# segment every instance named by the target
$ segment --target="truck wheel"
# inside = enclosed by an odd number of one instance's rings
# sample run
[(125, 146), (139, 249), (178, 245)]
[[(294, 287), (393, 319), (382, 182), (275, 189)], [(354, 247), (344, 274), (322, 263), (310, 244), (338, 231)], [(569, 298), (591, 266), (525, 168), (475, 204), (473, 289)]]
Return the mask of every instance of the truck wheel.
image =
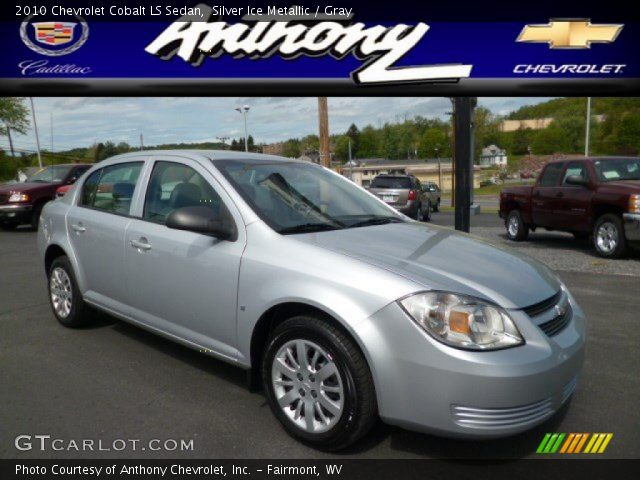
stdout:
[(286, 431), (295, 438), (313, 447), (328, 451), (343, 449), (352, 444), (366, 433), (377, 419), (377, 404), (372, 378), (365, 359), (352, 340), (339, 329), (315, 316), (301, 315), (286, 320), (275, 328), (269, 340), (262, 362), (262, 377), (271, 409)]
[(63, 255), (58, 257), (53, 260), (48, 276), (49, 280), (48, 285), (50, 303), (54, 314), (60, 323), (65, 326), (73, 328), (83, 326), (88, 322), (87, 311), (87, 307), (83, 299), (76, 282), (72, 267), (67, 257)]
[(507, 234), (510, 239), (514, 241), (522, 241), (527, 239), (529, 232), (529, 227), (525, 224), (519, 211), (517, 210), (512, 210), (509, 214), (506, 221), (506, 226)]
[(627, 247), (624, 230), (621, 219), (616, 214), (605, 214), (598, 218), (595, 224), (593, 234), (593, 241), (595, 249), (599, 256), (607, 258), (620, 258), (626, 253)]

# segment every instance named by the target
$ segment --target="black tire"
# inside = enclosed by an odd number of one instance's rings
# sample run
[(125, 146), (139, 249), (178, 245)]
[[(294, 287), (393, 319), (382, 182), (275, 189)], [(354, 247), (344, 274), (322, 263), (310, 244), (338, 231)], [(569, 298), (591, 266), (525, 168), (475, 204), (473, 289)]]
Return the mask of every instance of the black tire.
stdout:
[[(507, 217), (505, 224), (508, 238), (514, 241), (522, 241), (527, 239), (529, 234), (529, 227), (525, 224), (519, 211), (517, 210), (512, 210)], [(509, 228), (513, 224), (513, 230)]]
[(6, 231), (11, 231), (15, 230), (18, 226), (18, 224), (16, 223), (0, 223), (0, 229)]
[(418, 221), (422, 221), (423, 213), (423, 205), (421, 202), (416, 208), (414, 219)]
[[(344, 332), (318, 317), (302, 315), (286, 320), (276, 327), (270, 336), (262, 361), (262, 379), (272, 411), (287, 432), (296, 439), (312, 447), (327, 451), (334, 451), (346, 448), (368, 432), (377, 419), (377, 405), (374, 386), (368, 366), (365, 359), (355, 344)], [(328, 353), (335, 365), (342, 381), (344, 393), (343, 409), (334, 426), (322, 433), (309, 432), (293, 423), (278, 403), (272, 380), (272, 365), (280, 348), (292, 340), (305, 340), (316, 344)], [(292, 409), (300, 399), (288, 405)], [(295, 384), (290, 390), (296, 390)], [(307, 371), (313, 372), (312, 366)]]
[(31, 228), (36, 231), (38, 230), (39, 222), (41, 213), (44, 206), (44, 203), (39, 203), (41, 204), (36, 204), (33, 208), (30, 223)]
[(427, 208), (423, 211), (422, 218), (421, 220), (425, 222), (430, 222), (431, 219), (432, 207), (429, 201), (427, 204)]
[[(627, 244), (624, 229), (621, 218), (617, 215), (613, 214), (604, 214), (597, 219), (595, 223), (592, 237), (594, 247), (598, 255), (605, 258), (622, 258), (627, 252)], [(602, 236), (601, 228), (608, 230), (615, 236), (615, 246), (608, 242), (607, 238)]]
[[(63, 255), (54, 259), (48, 273), (48, 285), (49, 301), (53, 312), (58, 321), (66, 327), (75, 328), (84, 326), (88, 323), (87, 306), (83, 299), (78, 287), (72, 267), (68, 258)], [(57, 268), (64, 271), (68, 277), (70, 284), (71, 300), (70, 298), (71, 307), (69, 312), (66, 316), (61, 314), (56, 308), (54, 304), (52, 288), (52, 277), (55, 273)]]
[(440, 199), (438, 199), (436, 203), (433, 207), (433, 211), (435, 212), (439, 212), (440, 204)]

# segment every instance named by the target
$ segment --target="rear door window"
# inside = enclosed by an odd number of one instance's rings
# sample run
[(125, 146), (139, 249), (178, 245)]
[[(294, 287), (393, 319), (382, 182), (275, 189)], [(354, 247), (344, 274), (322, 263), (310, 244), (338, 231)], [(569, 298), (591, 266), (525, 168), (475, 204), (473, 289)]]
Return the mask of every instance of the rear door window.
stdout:
[(560, 177), (564, 164), (565, 163), (554, 163), (548, 164), (544, 171), (540, 180), (539, 187), (553, 187), (558, 186)]
[(376, 177), (373, 181), (370, 188), (395, 189), (411, 189), (411, 179), (408, 177)]
[(588, 175), (587, 171), (586, 166), (583, 162), (573, 162), (568, 165), (564, 175), (562, 184), (566, 186), (567, 178), (570, 176), (577, 176), (583, 179), (588, 181)]
[(79, 205), (111, 213), (125, 215), (129, 215), (134, 191), (144, 162), (127, 163), (112, 165), (99, 170), (91, 174), (84, 183)]

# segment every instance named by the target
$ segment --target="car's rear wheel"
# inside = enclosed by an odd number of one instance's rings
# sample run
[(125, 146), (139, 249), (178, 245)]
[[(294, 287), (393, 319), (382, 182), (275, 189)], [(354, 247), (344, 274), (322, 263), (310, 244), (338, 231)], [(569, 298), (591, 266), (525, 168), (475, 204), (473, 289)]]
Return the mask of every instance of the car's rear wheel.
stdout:
[(514, 241), (521, 241), (525, 240), (528, 236), (529, 232), (529, 227), (525, 224), (521, 214), (518, 210), (512, 210), (509, 214), (506, 221), (506, 227), (508, 238)]
[(620, 258), (626, 253), (627, 247), (624, 229), (620, 217), (614, 214), (605, 214), (598, 218), (594, 226), (593, 235), (593, 242), (596, 252), (601, 256), (607, 258)]
[(60, 323), (65, 326), (74, 328), (82, 326), (86, 324), (88, 320), (87, 315), (87, 307), (81, 295), (70, 263), (68, 257), (64, 256), (59, 256), (53, 260), (49, 272), (49, 281), (48, 283), (50, 303), (54, 314)]
[(378, 417), (374, 387), (366, 361), (352, 340), (339, 329), (318, 317), (308, 316), (298, 316), (287, 320), (276, 327), (270, 337), (262, 362), (262, 376), (271, 408), (287, 432), (297, 439), (316, 448), (330, 451), (342, 449), (352, 444), (368, 431)]
[(44, 205), (45, 204), (41, 203), (40, 204), (36, 204), (33, 208), (31, 217), (30, 222), (31, 227), (33, 230), (37, 230), (39, 225), (40, 217)]
[(431, 219), (432, 207), (430, 203), (431, 202), (428, 202), (426, 208), (427, 209), (424, 209), (422, 216), (422, 221), (429, 222)]

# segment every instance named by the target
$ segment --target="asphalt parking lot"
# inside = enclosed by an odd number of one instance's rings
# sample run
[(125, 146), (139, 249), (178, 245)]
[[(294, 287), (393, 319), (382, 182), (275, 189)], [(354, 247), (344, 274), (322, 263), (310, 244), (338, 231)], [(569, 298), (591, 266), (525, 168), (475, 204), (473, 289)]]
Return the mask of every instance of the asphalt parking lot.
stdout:
[[(35, 232), (22, 230), (0, 233), (0, 458), (143, 458), (147, 457), (194, 458), (324, 458), (328, 455), (308, 448), (291, 439), (282, 431), (261, 394), (246, 391), (244, 372), (102, 314), (97, 314), (93, 327), (73, 331), (60, 326), (50, 312), (43, 269), (36, 249)], [(557, 270), (589, 317), (588, 349), (583, 377), (570, 404), (543, 425), (520, 436), (494, 441), (472, 442), (443, 439), (380, 424), (356, 447), (340, 455), (346, 458), (510, 458), (535, 457), (535, 450), (545, 432), (612, 432), (614, 436), (602, 458), (640, 458), (640, 418), (637, 407), (640, 396), (640, 335), (638, 324), (640, 305), (640, 258), (609, 262), (596, 258), (589, 249), (560, 234), (541, 233), (514, 247), (543, 260)], [(63, 439), (101, 439), (107, 442), (117, 439), (194, 439), (193, 451), (154, 452), (149, 450), (99, 451), (80, 453), (73, 451), (18, 451), (14, 446), (15, 436), (44, 434)], [(474, 233), (500, 245), (507, 243), (495, 214), (473, 217)], [(434, 214), (434, 223), (452, 225), (453, 214)]]

